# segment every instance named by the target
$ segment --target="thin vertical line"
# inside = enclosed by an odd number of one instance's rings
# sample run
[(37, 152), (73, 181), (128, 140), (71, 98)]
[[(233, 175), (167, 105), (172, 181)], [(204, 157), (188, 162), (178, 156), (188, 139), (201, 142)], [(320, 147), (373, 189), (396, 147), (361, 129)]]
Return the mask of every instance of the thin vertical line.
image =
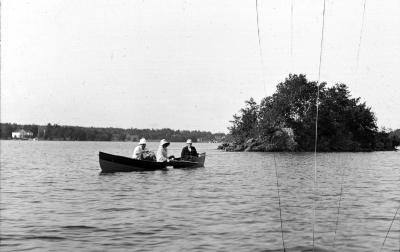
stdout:
[(335, 227), (333, 243), (333, 247), (335, 250), (336, 242), (336, 238), (338, 226), (340, 213), (341, 202), (342, 198), (343, 190), (344, 177), (345, 171), (344, 165), (342, 164), (341, 181), (340, 187), (340, 191), (337, 210), (337, 215)]
[(264, 64), (263, 53), (261, 43), (260, 31), (259, 24), (259, 17), (258, 4), (258, 0), (255, 0), (256, 8), (256, 13), (257, 31), (258, 38), (259, 50), (261, 63), (262, 69), (262, 74), (263, 82), (264, 94), (266, 97), (266, 83), (264, 71), (265, 66)]
[(293, 33), (294, 21), (293, 12), (294, 4), (294, 0), (291, 0), (291, 17), (290, 22), (291, 20), (290, 27), (290, 49), (291, 65), (291, 73), (293, 73)]
[(384, 240), (380, 249), (381, 252), (382, 250), (383, 249), (387, 238), (389, 234), (394, 221), (397, 215), (398, 211), (400, 208), (400, 206), (399, 206), (396, 211), (393, 218), (391, 223), (387, 232)]
[(315, 231), (316, 211), (316, 203), (318, 190), (317, 177), (317, 150), (318, 130), (318, 126), (319, 104), (319, 92), (320, 90), (319, 85), (321, 73), (322, 58), (323, 52), (324, 31), (325, 27), (325, 16), (326, 4), (326, 0), (323, 1), (322, 26), (321, 31), (320, 52), (319, 62), (318, 75), (317, 89), (316, 110), (315, 131), (315, 136), (314, 157), (314, 179), (313, 190), (314, 194), (313, 211), (313, 252), (315, 249)]
[(282, 215), (281, 204), (280, 196), (279, 183), (279, 179), (277, 167), (276, 162), (275, 152), (273, 155), (274, 159), (274, 163), (276, 176), (276, 183), (278, 199), (279, 212), (280, 216), (281, 234), (282, 241), (283, 251), (286, 252), (285, 244), (284, 240), (283, 225)]
[(359, 62), (361, 47), (362, 39), (363, 35), (365, 19), (366, 5), (366, 0), (364, 0), (363, 9), (362, 19), (361, 28), (359, 36), (359, 40), (357, 52), (356, 70), (356, 74), (358, 71), (359, 66)]

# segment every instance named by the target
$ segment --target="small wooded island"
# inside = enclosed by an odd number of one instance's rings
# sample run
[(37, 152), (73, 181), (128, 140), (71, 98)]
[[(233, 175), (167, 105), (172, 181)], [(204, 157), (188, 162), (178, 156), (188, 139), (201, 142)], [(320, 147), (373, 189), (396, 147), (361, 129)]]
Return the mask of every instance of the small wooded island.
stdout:
[[(245, 107), (241, 109), (239, 114), (234, 114), (230, 129), (229, 140), (217, 147), (227, 151), (314, 151), (315, 145), (315, 130), (317, 111), (317, 101), (318, 83), (307, 80), (305, 75), (293, 75), (287, 77), (284, 82), (278, 84), (276, 92), (272, 96), (264, 97), (259, 105), (251, 98), (245, 102)], [(331, 87), (326, 87), (326, 83), (319, 83), (317, 150), (321, 152), (358, 151), (373, 151), (394, 150), (400, 143), (399, 130), (392, 132), (378, 129), (375, 115), (367, 105), (358, 98), (352, 98), (348, 87), (344, 84), (337, 84)]]

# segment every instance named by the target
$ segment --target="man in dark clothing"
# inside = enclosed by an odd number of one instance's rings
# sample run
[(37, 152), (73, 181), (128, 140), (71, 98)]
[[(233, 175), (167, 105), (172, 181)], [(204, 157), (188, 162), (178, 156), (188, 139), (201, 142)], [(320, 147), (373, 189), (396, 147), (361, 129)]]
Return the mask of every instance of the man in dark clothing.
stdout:
[(184, 160), (191, 161), (195, 161), (197, 159), (198, 155), (198, 154), (195, 147), (192, 146), (192, 142), (191, 139), (188, 139), (186, 142), (187, 146), (185, 146), (182, 150), (181, 155), (181, 159)]

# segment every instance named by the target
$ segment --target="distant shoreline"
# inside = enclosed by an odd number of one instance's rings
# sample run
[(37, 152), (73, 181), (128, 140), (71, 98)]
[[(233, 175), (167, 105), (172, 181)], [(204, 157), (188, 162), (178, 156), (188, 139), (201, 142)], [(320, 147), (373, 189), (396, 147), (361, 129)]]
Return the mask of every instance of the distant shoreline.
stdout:
[(1, 135), (0, 139), (7, 140), (16, 137), (22, 140), (21, 138), (34, 139), (41, 141), (46, 140), (69, 141), (103, 141), (126, 142), (134, 142), (144, 137), (149, 141), (156, 142), (162, 139), (166, 139), (173, 142), (183, 142), (191, 138), (193, 142), (220, 142), (224, 141), (226, 135), (223, 133), (213, 133), (209, 131), (189, 130), (175, 130), (167, 128), (159, 129), (146, 129), (130, 128), (126, 129), (120, 128), (88, 127), (51, 124), (44, 125), (28, 124), (4, 123), (0, 123), (1, 129)]
[[(19, 142), (106, 142), (125, 143), (134, 143), (134, 144), (138, 141), (119, 141), (115, 140), (110, 141), (90, 140), (83, 140), (85, 141), (79, 140), (54, 140), (56, 139), (51, 140), (39, 139), (41, 140), (25, 139), (0, 139), (0, 141)], [(216, 144), (220, 144), (223, 142), (194, 142), (197, 144), (210, 143)], [(156, 140), (152, 139), (154, 140), (146, 140), (147, 143), (158, 143), (162, 140)], [(172, 143), (181, 143), (185, 144), (187, 142), (183, 141), (169, 141)]]

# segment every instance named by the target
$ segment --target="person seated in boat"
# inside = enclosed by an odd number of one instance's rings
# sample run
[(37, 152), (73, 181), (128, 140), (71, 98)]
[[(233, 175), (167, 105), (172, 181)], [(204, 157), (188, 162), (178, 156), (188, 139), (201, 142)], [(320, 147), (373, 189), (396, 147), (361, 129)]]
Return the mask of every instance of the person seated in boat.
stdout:
[(182, 160), (191, 161), (195, 161), (199, 155), (198, 154), (196, 149), (193, 145), (192, 147), (192, 141), (193, 140), (189, 139), (186, 141), (186, 145), (182, 150), (181, 154), (181, 158)]
[(168, 158), (168, 152), (167, 148), (170, 144), (167, 140), (163, 139), (160, 142), (160, 144), (156, 154), (156, 158), (157, 162), (168, 162), (172, 160), (174, 160), (174, 156), (169, 156)]
[(142, 160), (155, 161), (155, 156), (154, 152), (149, 151), (146, 147), (146, 140), (145, 138), (141, 138), (137, 147), (135, 147), (132, 158), (135, 159)]

